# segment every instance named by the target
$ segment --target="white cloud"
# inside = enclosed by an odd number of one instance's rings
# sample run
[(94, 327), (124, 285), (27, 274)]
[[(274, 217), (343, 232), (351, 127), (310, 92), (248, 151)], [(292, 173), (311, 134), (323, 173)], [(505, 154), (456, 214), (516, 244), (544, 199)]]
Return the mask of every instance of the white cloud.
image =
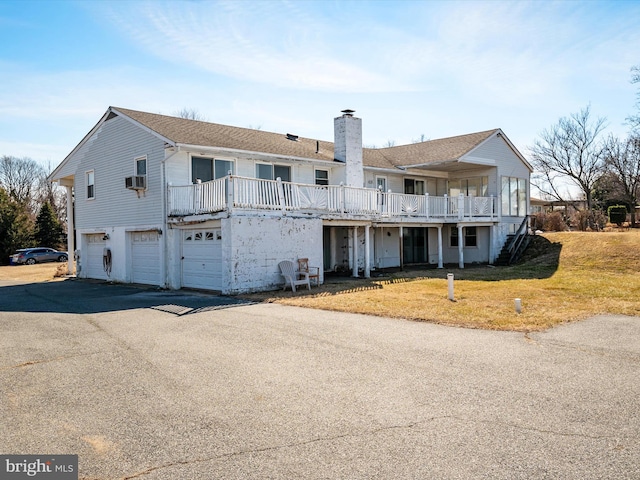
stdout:
[(317, 18), (304, 11), (294, 3), (280, 2), (161, 3), (130, 4), (130, 9), (122, 9), (119, 3), (108, 12), (108, 16), (140, 45), (157, 56), (174, 63), (197, 67), (203, 70), (245, 81), (270, 84), (279, 87), (332, 91), (378, 91), (404, 87), (392, 81), (393, 77), (345, 57), (341, 52), (340, 42), (332, 42), (331, 36), (338, 36), (345, 42), (353, 42), (351, 38), (321, 17)]

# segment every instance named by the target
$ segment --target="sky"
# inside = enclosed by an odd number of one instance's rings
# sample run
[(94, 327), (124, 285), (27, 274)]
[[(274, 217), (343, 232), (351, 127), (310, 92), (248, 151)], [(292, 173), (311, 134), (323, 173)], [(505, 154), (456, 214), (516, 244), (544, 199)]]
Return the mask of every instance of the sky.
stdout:
[(333, 141), (333, 119), (349, 107), (362, 119), (364, 146), (400, 145), (423, 139), (434, 139), (500, 128), (525, 156), (542, 131), (589, 105), (593, 117), (606, 117), (610, 134), (626, 136), (625, 117), (637, 112), (636, 101), (640, 85), (631, 85), (631, 66), (640, 65), (640, 1), (365, 1), (310, 0), (268, 1), (108, 1), (12, 1), (0, 0), (0, 154), (32, 158), (52, 169), (62, 161), (98, 121), (110, 105), (173, 116), (183, 109), (196, 110), (206, 121)]

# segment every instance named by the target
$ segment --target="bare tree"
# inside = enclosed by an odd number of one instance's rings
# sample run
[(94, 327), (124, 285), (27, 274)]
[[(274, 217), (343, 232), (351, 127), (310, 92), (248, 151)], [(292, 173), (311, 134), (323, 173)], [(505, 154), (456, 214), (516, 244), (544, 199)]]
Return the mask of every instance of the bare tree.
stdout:
[(0, 185), (14, 201), (24, 205), (28, 205), (33, 211), (36, 206), (38, 185), (40, 179), (46, 176), (44, 169), (40, 164), (27, 157), (20, 158), (3, 155), (0, 159)]
[[(626, 119), (631, 129), (636, 135), (640, 135), (640, 87), (636, 95), (637, 100), (635, 106), (638, 112), (637, 114), (631, 115)], [(631, 83), (640, 85), (640, 64), (631, 68), (632, 77), (631, 79)]]
[(199, 121), (208, 121), (199, 111), (195, 109), (190, 109), (185, 107), (178, 111), (174, 115), (181, 118)]
[(583, 194), (588, 211), (592, 209), (592, 190), (603, 169), (605, 146), (598, 140), (607, 124), (604, 118), (591, 119), (590, 105), (569, 117), (562, 117), (557, 124), (543, 131), (530, 150), (532, 155), (532, 161), (537, 173), (532, 182), (541, 192), (566, 203), (569, 199), (563, 185), (568, 181), (579, 187)]
[(631, 221), (635, 226), (635, 207), (640, 199), (640, 136), (632, 136), (622, 141), (612, 136), (607, 140), (606, 149), (605, 164), (611, 176), (615, 186), (621, 195), (621, 199), (627, 203), (631, 210)]

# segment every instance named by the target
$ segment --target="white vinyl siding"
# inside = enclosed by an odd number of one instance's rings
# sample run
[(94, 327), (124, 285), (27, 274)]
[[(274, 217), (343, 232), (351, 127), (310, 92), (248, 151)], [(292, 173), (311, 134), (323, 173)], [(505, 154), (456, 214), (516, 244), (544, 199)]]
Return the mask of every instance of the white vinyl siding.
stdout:
[[(161, 184), (161, 164), (164, 157), (164, 142), (156, 137), (120, 117), (116, 117), (103, 124), (75, 155), (80, 159), (75, 180), (83, 179), (82, 189), (86, 192), (86, 177), (85, 172), (94, 171), (95, 185), (95, 199), (90, 202), (76, 202), (76, 225), (77, 229), (163, 223), (163, 200)], [(135, 191), (125, 189), (125, 177), (132, 175), (132, 160), (146, 156), (147, 191), (138, 196)]]

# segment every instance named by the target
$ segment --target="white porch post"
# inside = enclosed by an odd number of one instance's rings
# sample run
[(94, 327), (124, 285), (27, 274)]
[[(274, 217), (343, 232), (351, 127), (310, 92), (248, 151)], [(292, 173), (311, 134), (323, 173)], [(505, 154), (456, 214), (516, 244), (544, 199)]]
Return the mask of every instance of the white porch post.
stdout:
[(443, 248), (442, 229), (442, 225), (437, 226), (438, 232), (438, 268), (441, 269), (443, 268)]
[(73, 187), (73, 183), (69, 184), (65, 182), (64, 185), (66, 187), (67, 199), (67, 249), (68, 263), (67, 274), (72, 276), (75, 272), (75, 258), (74, 254), (75, 250), (75, 237), (74, 239), (75, 231), (74, 220)]
[(365, 246), (364, 259), (365, 263), (364, 270), (364, 278), (370, 278), (370, 250), (369, 252), (370, 244), (369, 235), (370, 229), (370, 225), (365, 225)]
[(330, 269), (333, 270), (335, 269), (337, 265), (336, 260), (336, 228), (334, 227), (330, 227)]
[(400, 262), (400, 268), (403, 269), (404, 267), (404, 242), (403, 237), (404, 233), (403, 226), (399, 226), (399, 242)]
[(353, 232), (352, 243), (352, 248), (353, 252), (352, 259), (352, 277), (358, 277), (358, 241), (357, 237), (358, 233), (358, 227), (354, 225), (352, 232)]
[(464, 268), (464, 258), (463, 249), (464, 243), (463, 230), (463, 226), (459, 223), (457, 227), (458, 231), (458, 242), (459, 264), (459, 268)]

